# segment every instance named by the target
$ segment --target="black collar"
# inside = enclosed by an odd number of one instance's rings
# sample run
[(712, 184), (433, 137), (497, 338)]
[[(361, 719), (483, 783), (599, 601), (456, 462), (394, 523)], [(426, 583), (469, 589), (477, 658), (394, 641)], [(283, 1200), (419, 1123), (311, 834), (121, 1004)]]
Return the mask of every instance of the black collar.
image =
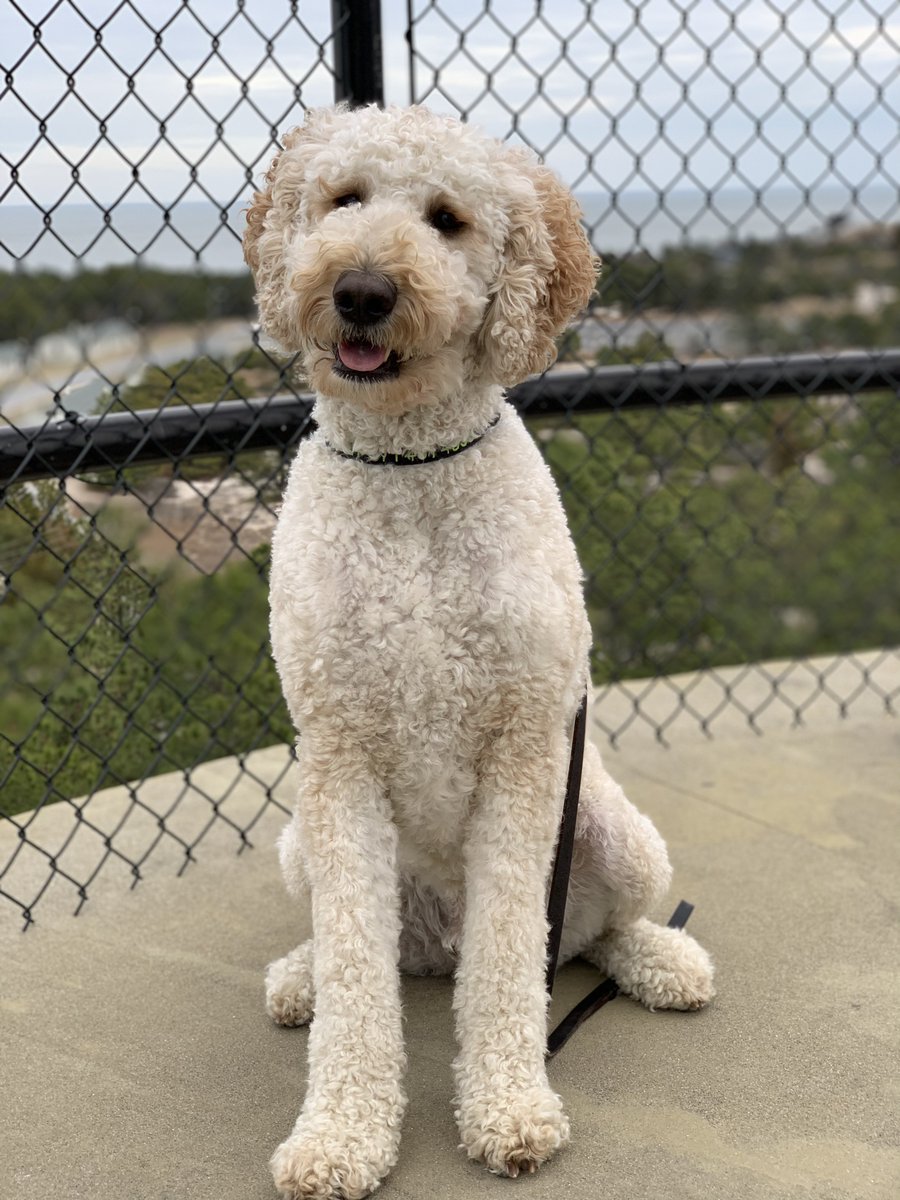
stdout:
[(452, 446), (440, 448), (421, 456), (406, 454), (385, 454), (374, 458), (357, 452), (345, 452), (325, 442), (328, 449), (342, 457), (369, 465), (380, 465), (403, 466), (422, 465), (454, 456), (470, 448), (479, 442), (488, 431), (497, 424), (500, 419), (499, 413), (489, 423), (481, 433), (471, 439)]

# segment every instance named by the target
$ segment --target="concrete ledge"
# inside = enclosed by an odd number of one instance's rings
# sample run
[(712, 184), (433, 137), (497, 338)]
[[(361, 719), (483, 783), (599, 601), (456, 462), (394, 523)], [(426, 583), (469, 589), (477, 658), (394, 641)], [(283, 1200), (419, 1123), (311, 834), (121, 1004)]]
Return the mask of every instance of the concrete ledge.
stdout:
[(900, 711), (900, 647), (844, 655), (743, 664), (613, 684), (598, 691), (594, 712), (596, 728), (623, 749), (638, 741), (656, 740), (675, 745), (709, 736), (740, 737), (750, 732), (780, 734), (792, 728), (823, 728), (836, 725), (848, 716), (852, 721), (873, 720)]
[[(201, 764), (187, 776), (177, 773), (155, 776), (132, 786), (107, 788), (82, 801), (60, 802), (0, 822), (0, 866), (4, 869), (2, 887), (22, 904), (34, 904), (37, 921), (77, 911), (83, 902), (82, 887), (93, 905), (121, 895), (123, 889), (163, 872), (184, 872), (194, 861), (226, 860), (252, 846), (270, 844), (294, 801), (293, 764), (290, 747), (281, 744), (238, 757), (229, 757)], [(0, 906), (0, 926), (15, 917), (16, 907), (4, 902)], [(51, 862), (57, 863), (59, 873), (50, 880)], [(20, 839), (18, 828), (26, 830), (27, 842)]]
[[(758, 738), (745, 732), (713, 741), (687, 740), (668, 751), (643, 740), (610, 764), (637, 804), (653, 817), (668, 840), (676, 869), (675, 893), (697, 904), (690, 927), (717, 959), (719, 998), (699, 1014), (650, 1014), (621, 997), (591, 1019), (550, 1065), (572, 1119), (573, 1144), (534, 1178), (501, 1181), (468, 1162), (456, 1148), (450, 1064), (454, 1051), (448, 980), (409, 980), (404, 987), (410, 1096), (399, 1165), (380, 1192), (388, 1200), (522, 1195), (544, 1197), (791, 1198), (891, 1200), (898, 1194), (897, 1079), (900, 873), (896, 869), (899, 725), (884, 717)], [(155, 868), (137, 889), (128, 891), (129, 867), (106, 864), (91, 886), (91, 902), (73, 919), (71, 885), (55, 884), (27, 934), (10, 921), (2, 929), (0, 1084), (7, 1105), (0, 1182), (2, 1200), (114, 1200), (273, 1200), (266, 1159), (293, 1123), (304, 1089), (307, 1032), (273, 1027), (262, 1009), (262, 970), (308, 931), (308, 914), (295, 912), (280, 887), (273, 843), (283, 816), (267, 799), (267, 786), (288, 799), (283, 748), (252, 758), (257, 782), (234, 786), (235, 763), (210, 764), (198, 787), (228, 792), (221, 804), (238, 821), (254, 818), (255, 852), (235, 855), (240, 838), (222, 821), (199, 843), (198, 862), (177, 878), (185, 856), (173, 840), (154, 851)], [(134, 820), (135, 854), (184, 784), (179, 777), (162, 777), (141, 787), (147, 829)], [(597, 981), (593, 971), (578, 963), (562, 971), (553, 1007), (559, 1015)], [(199, 790), (178, 804), (179, 829), (193, 835), (210, 811)], [(89, 811), (98, 828), (121, 819), (125, 796), (108, 795)], [(81, 830), (90, 868), (100, 839)], [(65, 812), (47, 814), (65, 836)]]

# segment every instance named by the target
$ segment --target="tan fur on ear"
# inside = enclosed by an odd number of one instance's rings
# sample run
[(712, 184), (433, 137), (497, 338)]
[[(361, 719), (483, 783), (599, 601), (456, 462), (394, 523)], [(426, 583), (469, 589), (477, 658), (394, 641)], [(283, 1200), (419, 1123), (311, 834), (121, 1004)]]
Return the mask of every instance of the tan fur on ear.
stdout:
[(555, 262), (548, 284), (548, 304), (538, 315), (538, 332), (552, 340), (568, 326), (569, 321), (587, 306), (594, 289), (600, 262), (593, 252), (581, 222), (581, 210), (571, 193), (549, 169), (540, 166), (535, 173), (535, 185), (542, 204), (543, 218), (549, 231)]
[(242, 237), (243, 257), (250, 269), (255, 273), (259, 265), (258, 242), (263, 230), (266, 218), (272, 205), (272, 194), (271, 187), (275, 177), (280, 151), (272, 161), (265, 176), (266, 186), (261, 190), (255, 191), (250, 205), (245, 211), (246, 223)]
[(483, 330), (488, 369), (497, 382), (510, 386), (549, 367), (556, 359), (555, 339), (577, 313), (587, 305), (593, 290), (599, 263), (593, 253), (580, 221), (580, 209), (569, 191), (548, 168), (537, 165), (521, 151), (511, 150), (505, 159), (519, 174), (527, 173), (535, 184), (531, 197), (520, 197), (510, 213), (510, 225), (505, 254)]
[(265, 187), (254, 192), (250, 206), (245, 210), (246, 224), (242, 237), (243, 254), (246, 263), (255, 274), (259, 266), (258, 242), (265, 228), (266, 219), (273, 204), (272, 187), (275, 180), (282, 151), (294, 148), (304, 137), (309, 135), (311, 122), (316, 114), (308, 113), (305, 126), (296, 126), (281, 137), (282, 149), (278, 151), (270, 164), (265, 177)]

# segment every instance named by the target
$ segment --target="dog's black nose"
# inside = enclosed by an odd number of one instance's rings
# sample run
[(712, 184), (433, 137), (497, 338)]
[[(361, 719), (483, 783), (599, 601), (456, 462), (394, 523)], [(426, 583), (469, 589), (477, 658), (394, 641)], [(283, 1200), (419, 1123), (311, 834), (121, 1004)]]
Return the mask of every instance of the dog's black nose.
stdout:
[(367, 326), (377, 322), (390, 314), (397, 300), (397, 289), (387, 277), (367, 271), (351, 270), (343, 273), (336, 282), (333, 289), (334, 306), (343, 318), (357, 326)]

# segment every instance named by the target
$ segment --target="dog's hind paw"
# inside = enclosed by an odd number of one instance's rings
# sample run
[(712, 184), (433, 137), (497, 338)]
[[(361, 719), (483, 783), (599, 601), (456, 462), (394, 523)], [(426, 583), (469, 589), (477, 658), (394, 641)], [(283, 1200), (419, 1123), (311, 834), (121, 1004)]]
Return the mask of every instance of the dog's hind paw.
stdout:
[(275, 1022), (284, 1026), (296, 1026), (306, 1024), (312, 1019), (314, 1007), (313, 967), (312, 962), (313, 942), (308, 940), (284, 957), (274, 961), (268, 967), (266, 973), (266, 1010)]
[(569, 1140), (569, 1123), (563, 1111), (560, 1098), (549, 1089), (535, 1087), (526, 1091), (492, 1096), (464, 1103), (456, 1114), (462, 1139), (461, 1146), (471, 1159), (483, 1162), (492, 1173), (514, 1177), (522, 1173), (533, 1173)]
[(715, 995), (713, 965), (709, 956), (696, 940), (683, 930), (657, 925), (642, 917), (631, 926), (605, 934), (585, 956), (612, 974), (621, 990), (651, 1010), (662, 1009), (694, 1010), (705, 1006)]

